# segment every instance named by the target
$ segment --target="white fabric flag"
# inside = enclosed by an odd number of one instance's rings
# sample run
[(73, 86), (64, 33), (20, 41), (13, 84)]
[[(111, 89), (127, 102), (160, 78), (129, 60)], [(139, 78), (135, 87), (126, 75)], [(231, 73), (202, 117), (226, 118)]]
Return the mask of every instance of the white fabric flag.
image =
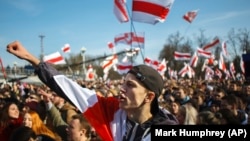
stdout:
[(126, 1), (124, 0), (114, 0), (114, 8), (113, 10), (116, 17), (121, 23), (126, 22), (130, 21), (129, 20), (129, 18), (126, 6)]
[(66, 64), (66, 63), (63, 57), (59, 52), (57, 52), (44, 56), (43, 61), (46, 62), (57, 65), (58, 64)]
[(174, 2), (174, 0), (133, 0), (132, 7), (132, 20), (137, 22), (141, 22), (151, 24), (155, 24), (159, 22), (164, 22), (169, 13), (172, 6)]

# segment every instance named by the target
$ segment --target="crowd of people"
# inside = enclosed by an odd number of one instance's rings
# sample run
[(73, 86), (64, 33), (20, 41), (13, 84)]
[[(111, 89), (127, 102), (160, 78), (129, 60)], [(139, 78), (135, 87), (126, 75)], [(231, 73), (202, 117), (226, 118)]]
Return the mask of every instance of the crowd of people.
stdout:
[(7, 51), (21, 59), (26, 60), (34, 66), (35, 72), (45, 85), (40, 85), (17, 82), (2, 84), (0, 90), (0, 139), (4, 141), (30, 141), (34, 140), (45, 141), (123, 141), (131, 140), (138, 141), (150, 140), (151, 135), (150, 130), (151, 125), (227, 125), (231, 124), (238, 125), (248, 125), (250, 122), (249, 118), (250, 110), (250, 83), (244, 80), (208, 80), (210, 81), (185, 79), (171, 80), (167, 79), (163, 80), (160, 74), (152, 68), (146, 65), (141, 65), (135, 66), (120, 80), (111, 80), (108, 82), (100, 80), (96, 81), (85, 81), (81, 79), (75, 80), (68, 78), (59, 72), (48, 63), (42, 62), (31, 54), (22, 46), (20, 42), (15, 41), (7, 46)]

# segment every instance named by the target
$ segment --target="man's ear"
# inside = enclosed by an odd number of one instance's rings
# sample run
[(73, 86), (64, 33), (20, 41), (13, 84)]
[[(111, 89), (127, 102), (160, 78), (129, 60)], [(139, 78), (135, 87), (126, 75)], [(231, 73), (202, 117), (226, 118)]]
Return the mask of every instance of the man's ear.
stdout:
[(153, 101), (153, 100), (155, 97), (155, 93), (151, 91), (148, 91), (147, 96), (145, 98), (145, 102), (149, 102)]
[(82, 129), (80, 132), (81, 137), (82, 136), (86, 134), (86, 129)]

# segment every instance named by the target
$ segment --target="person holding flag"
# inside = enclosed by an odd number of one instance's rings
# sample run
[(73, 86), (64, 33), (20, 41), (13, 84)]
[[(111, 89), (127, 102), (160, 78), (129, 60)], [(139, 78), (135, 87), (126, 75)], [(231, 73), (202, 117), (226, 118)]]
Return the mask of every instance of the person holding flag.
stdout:
[(79, 109), (82, 114), (90, 123), (103, 140), (108, 141), (126, 141), (130, 140), (137, 141), (151, 141), (151, 134), (150, 130), (152, 125), (156, 125), (163, 124), (167, 125), (172, 124), (179, 124), (172, 117), (174, 116), (163, 113), (158, 104), (158, 98), (162, 93), (164, 85), (164, 82), (161, 76), (156, 70), (149, 66), (145, 65), (140, 65), (134, 66), (129, 70), (124, 79), (119, 92), (119, 98), (112, 97), (106, 98), (98, 96), (95, 91), (83, 87), (77, 84), (78, 83), (61, 74), (48, 63), (41, 61), (24, 48), (20, 42), (15, 41), (7, 45), (7, 51), (19, 58), (27, 61), (33, 65), (36, 73), (42, 82), (43, 82), (52, 90), (69, 101)]

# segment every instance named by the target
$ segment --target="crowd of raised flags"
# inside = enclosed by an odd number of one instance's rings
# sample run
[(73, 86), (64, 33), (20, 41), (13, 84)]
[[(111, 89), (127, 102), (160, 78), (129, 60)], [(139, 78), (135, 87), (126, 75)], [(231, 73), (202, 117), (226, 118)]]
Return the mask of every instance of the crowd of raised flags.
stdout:
[[(156, 69), (164, 77), (165, 72), (168, 71), (169, 77), (172, 78), (185, 77), (186, 75), (190, 78), (195, 77), (195, 71), (193, 70), (197, 65), (198, 60), (202, 57), (205, 58), (201, 71), (206, 71), (205, 79), (209, 79), (216, 75), (222, 78), (222, 73), (226, 73), (226, 77), (234, 78), (236, 73), (234, 68), (234, 64), (231, 62), (228, 70), (225, 64), (224, 58), (229, 56), (226, 46), (226, 41), (221, 42), (219, 38), (215, 38), (210, 42), (202, 47), (198, 47), (196, 51), (192, 54), (189, 52), (181, 52), (176, 50), (173, 55), (176, 61), (184, 61), (184, 67), (180, 70), (173, 70), (167, 66), (168, 60), (155, 60), (148, 57), (144, 57), (144, 63)], [(128, 58), (138, 54), (142, 49), (145, 49), (145, 36), (144, 32), (135, 32), (131, 31), (129, 32), (121, 33), (114, 36), (114, 40), (107, 43), (108, 48), (112, 51), (112, 56), (107, 57), (100, 65), (102, 68), (104, 73), (104, 77), (106, 80), (110, 69), (112, 68), (120, 74), (125, 74), (134, 64)], [(114, 0), (114, 7), (113, 11), (115, 16), (119, 22), (124, 23), (131, 21), (153, 24), (153, 25), (159, 22), (164, 22), (170, 12), (174, 2), (174, 0), (132, 0), (132, 13), (133, 14), (129, 15), (125, 0)], [(66, 64), (64, 58), (58, 50), (57, 52), (44, 56), (43, 60), (50, 63), (55, 64)], [(116, 44), (124, 44), (128, 46), (127, 53), (123, 59), (119, 60), (115, 50)], [(199, 10), (190, 10), (183, 15), (183, 19), (189, 23), (192, 23), (197, 16)], [(210, 51), (216, 47), (221, 47), (221, 54), (220, 52), (219, 60), (215, 60), (215, 55)], [(63, 53), (70, 53), (70, 44), (66, 43), (61, 49)], [(242, 60), (240, 66), (243, 74), (244, 72), (244, 64)], [(92, 72), (93, 68), (88, 66), (87, 72)], [(218, 68), (211, 68), (211, 65), (217, 65), (218, 63)], [(96, 77), (89, 78), (87, 77), (90, 81), (91, 80)]]

